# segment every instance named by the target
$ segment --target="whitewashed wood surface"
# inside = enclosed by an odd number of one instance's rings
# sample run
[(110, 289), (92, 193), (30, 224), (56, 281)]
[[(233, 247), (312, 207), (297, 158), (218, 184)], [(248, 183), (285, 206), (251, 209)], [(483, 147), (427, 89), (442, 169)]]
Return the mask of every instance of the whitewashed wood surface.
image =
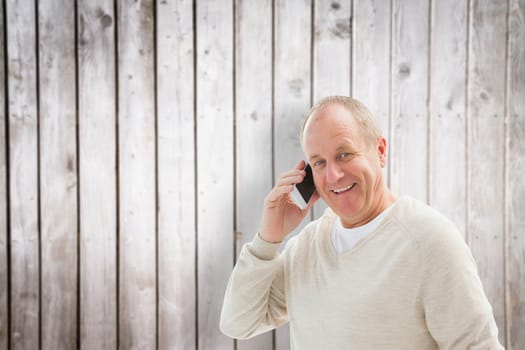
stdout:
[[(7, 1), (0, 2), (0, 343), (0, 349), (170, 349), (289, 350), (289, 330), (285, 327), (243, 342), (230, 339), (219, 332), (219, 316), (226, 283), (240, 249), (256, 235), (263, 200), (278, 176), (303, 158), (298, 131), (310, 105), (328, 94), (350, 94), (363, 101), (378, 119), (389, 144), (389, 163), (384, 171), (390, 186), (400, 194), (408, 194), (428, 202), (456, 223), (472, 250), (486, 291), (494, 310), (502, 342), (509, 350), (525, 349), (525, 183), (522, 178), (525, 168), (525, 0), (418, 1), (358, 0), (147, 0)], [(320, 202), (306, 221), (320, 216), (326, 205)]]
[[(77, 127), (75, 57), (75, 32), (71, 30), (75, 23), (75, 5), (69, 0), (45, 0), (38, 2), (38, 27), (39, 57), (38, 61), (39, 107), (40, 209), (40, 258), (42, 262), (40, 279), (41, 299), (41, 347), (45, 349), (73, 349), (77, 343), (77, 288), (78, 280), (77, 261), (78, 257), (77, 212)], [(57, 12), (61, 12), (61, 20), (57, 22), (56, 17)]]
[[(236, 257), (240, 252), (243, 245), (251, 240), (257, 232), (265, 196), (271, 190), (273, 183), (273, 152), (271, 152), (272, 136), (272, 0), (236, 0), (235, 5), (235, 151), (235, 239)], [(238, 341), (237, 350), (264, 350), (273, 348), (273, 331), (248, 340)]]
[(9, 211), (9, 269), (8, 294), (10, 312), (8, 346), (14, 349), (37, 349), (40, 342), (40, 262), (39, 183), (37, 79), (37, 59), (35, 49), (37, 44), (36, 29), (36, 10), (32, 1), (5, 1), (6, 35), (7, 85), (8, 131), (9, 137), (7, 141), (9, 165), (8, 171)]
[(466, 2), (449, 0), (445, 1), (432, 1), (431, 22), (430, 73), (429, 92), (430, 96), (429, 117), (429, 184), (429, 203), (444, 214), (455, 223), (464, 236), (466, 225), (466, 94), (466, 85), (468, 7)]
[[(7, 184), (6, 142), (0, 142), (0, 349), (6, 349), (8, 345), (7, 340), (8, 337), (7, 332), (9, 320), (8, 309), (8, 276), (9, 272), (8, 268), (7, 241)], [(6, 140), (6, 108), (6, 103), (5, 98), (0, 98), (0, 139)], [(5, 64), (5, 50), (0, 50), (0, 81), (5, 82), (6, 77)], [(0, 47), (5, 47), (4, 34), (5, 34), (4, 17), (0, 15)], [(5, 84), (0, 84), (0, 96), (5, 96), (6, 88)], [(0, 14), (4, 14), (4, 3), (0, 2)]]
[(506, 119), (507, 123), (505, 139), (506, 147), (506, 172), (505, 185), (506, 201), (505, 245), (506, 277), (505, 281), (506, 291), (505, 300), (507, 349), (525, 349), (525, 337), (523, 333), (525, 326), (525, 278), (524, 274), (525, 258), (525, 189), (523, 177), (525, 173), (525, 141), (525, 79), (525, 0), (510, 2), (509, 10), (507, 68), (507, 108)]
[(112, 0), (83, 0), (78, 2), (77, 12), (78, 30), (78, 145), (80, 236), (79, 256), (80, 260), (79, 317), (80, 347), (84, 349), (113, 349), (117, 347), (117, 304), (117, 236), (117, 165), (116, 142), (117, 110), (115, 46), (115, 11)]
[(391, 154), (390, 163), (391, 168), (390, 185), (394, 192), (408, 194), (418, 199), (426, 201), (428, 192), (428, 102), (429, 96), (428, 89), (429, 39), (429, 0), (393, 1), (392, 16), (391, 102), (392, 133), (390, 137), (390, 150)]
[(158, 344), (160, 349), (195, 349), (196, 329), (195, 330), (197, 300), (195, 278), (196, 257), (195, 248), (196, 239), (195, 186), (195, 149), (194, 78), (193, 61), (194, 53), (193, 10), (191, 0), (158, 3), (156, 8), (157, 26), (157, 118), (158, 132), (157, 139), (158, 147), (158, 271)]
[[(477, 263), (480, 276), (491, 305), (497, 322), (503, 330), (505, 319), (505, 268), (504, 264), (505, 206), (505, 178), (504, 173), (505, 149), (504, 130), (506, 78), (506, 35), (508, 6), (506, 2), (485, 1), (472, 1), (470, 11), (467, 107), (468, 111), (467, 120), (467, 159), (468, 164), (467, 177), (467, 239)], [(506, 333), (500, 332), (500, 341), (504, 341)]]
[(221, 334), (218, 330), (222, 300), (235, 255), (234, 248), (235, 235), (234, 227), (234, 130), (233, 109), (234, 105), (233, 86), (234, 24), (233, 1), (213, 0), (197, 2), (196, 12), (197, 42), (196, 53), (196, 100), (197, 170), (197, 248), (198, 263), (197, 267), (198, 323), (198, 349), (231, 349), (234, 345), (234, 341)]
[(118, 83), (118, 188), (119, 228), (118, 232), (119, 276), (118, 288), (119, 294), (119, 346), (126, 349), (152, 349), (156, 347), (157, 337), (157, 259), (156, 255), (157, 249), (156, 146), (155, 105), (154, 16), (154, 4), (152, 0), (139, 2), (128, 0), (119, 0), (117, 3)]

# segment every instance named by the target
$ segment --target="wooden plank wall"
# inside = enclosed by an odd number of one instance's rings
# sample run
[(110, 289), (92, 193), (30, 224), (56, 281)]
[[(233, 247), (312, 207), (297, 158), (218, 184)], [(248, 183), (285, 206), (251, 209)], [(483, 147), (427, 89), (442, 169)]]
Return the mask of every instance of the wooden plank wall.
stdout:
[[(247, 341), (235, 341), (220, 334), (218, 327), (222, 297), (230, 271), (243, 244), (251, 240), (257, 228), (263, 199), (277, 177), (302, 157), (298, 131), (304, 114), (313, 102), (328, 94), (351, 94), (365, 102), (378, 119), (389, 141), (389, 164), (385, 170), (390, 186), (398, 193), (409, 194), (432, 204), (457, 224), (478, 261), (479, 272), (499, 326), (501, 342), (510, 350), (525, 349), (525, 154), (525, 0), (332, 0), (75, 0), (1, 0), (0, 5), (0, 289), (0, 349), (289, 349), (289, 333), (286, 327)], [(310, 219), (320, 216), (326, 205), (316, 204)]]
[(116, 242), (118, 237), (116, 152), (117, 146), (116, 123), (116, 67), (114, 21), (115, 10), (112, 1), (104, 0), (78, 2), (77, 11), (77, 24), (78, 124), (79, 214), (79, 301), (79, 347), (85, 349), (99, 348), (108, 349), (116, 348), (117, 340), (117, 300), (117, 246)]
[[(77, 269), (78, 235), (72, 234), (77, 231), (78, 220), (77, 215), (78, 196), (76, 137), (76, 107), (75, 32), (70, 29), (75, 26), (74, 3), (67, 0), (47, 0), (38, 2), (38, 78), (38, 112), (39, 202), (40, 240), (40, 320), (53, 320), (53, 322), (41, 322), (41, 347), (48, 349), (62, 349), (71, 348), (76, 345), (77, 321), (77, 301), (78, 273)], [(61, 20), (56, 21), (56, 13), (62, 13)]]

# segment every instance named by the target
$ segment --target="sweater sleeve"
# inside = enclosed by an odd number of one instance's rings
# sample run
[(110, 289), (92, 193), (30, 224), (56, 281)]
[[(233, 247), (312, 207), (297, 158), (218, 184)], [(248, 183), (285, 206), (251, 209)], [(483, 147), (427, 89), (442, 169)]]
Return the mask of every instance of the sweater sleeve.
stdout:
[(503, 349), (498, 340), (498, 330), (493, 316), (492, 309), (483, 290), (482, 284), (479, 278), (476, 265), (469, 248), (455, 229), (445, 225), (434, 231), (422, 250), (423, 281), (422, 288), (422, 295), (425, 317), (429, 331), (441, 349), (449, 350), (456, 349)]
[(287, 322), (287, 314), (284, 283), (283, 260), (277, 251), (280, 245), (266, 242), (256, 235), (253, 241), (242, 248), (239, 258), (230, 277), (226, 291), (221, 314), (220, 327), (224, 334), (233, 338), (244, 339), (252, 337), (275, 328)]

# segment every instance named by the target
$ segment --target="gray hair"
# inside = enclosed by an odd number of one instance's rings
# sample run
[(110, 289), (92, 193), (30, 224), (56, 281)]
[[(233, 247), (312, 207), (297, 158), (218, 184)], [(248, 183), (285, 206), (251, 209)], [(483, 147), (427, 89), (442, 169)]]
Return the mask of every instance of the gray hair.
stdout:
[(377, 122), (368, 108), (361, 102), (353, 98), (346, 96), (328, 96), (316, 103), (305, 116), (301, 129), (300, 138), (302, 145), (305, 127), (308, 120), (319, 111), (328, 106), (338, 104), (342, 106), (349, 111), (358, 124), (360, 126), (363, 138), (366, 142), (371, 145), (375, 143), (383, 134)]

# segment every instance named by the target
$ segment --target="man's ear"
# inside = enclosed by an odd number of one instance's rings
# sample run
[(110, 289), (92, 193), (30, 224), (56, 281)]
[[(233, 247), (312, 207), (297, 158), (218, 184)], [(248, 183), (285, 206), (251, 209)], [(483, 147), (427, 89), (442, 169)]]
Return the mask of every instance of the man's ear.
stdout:
[(387, 144), (386, 139), (382, 136), (378, 139), (377, 144), (377, 150), (380, 162), (381, 167), (385, 167), (386, 163), (387, 149)]

